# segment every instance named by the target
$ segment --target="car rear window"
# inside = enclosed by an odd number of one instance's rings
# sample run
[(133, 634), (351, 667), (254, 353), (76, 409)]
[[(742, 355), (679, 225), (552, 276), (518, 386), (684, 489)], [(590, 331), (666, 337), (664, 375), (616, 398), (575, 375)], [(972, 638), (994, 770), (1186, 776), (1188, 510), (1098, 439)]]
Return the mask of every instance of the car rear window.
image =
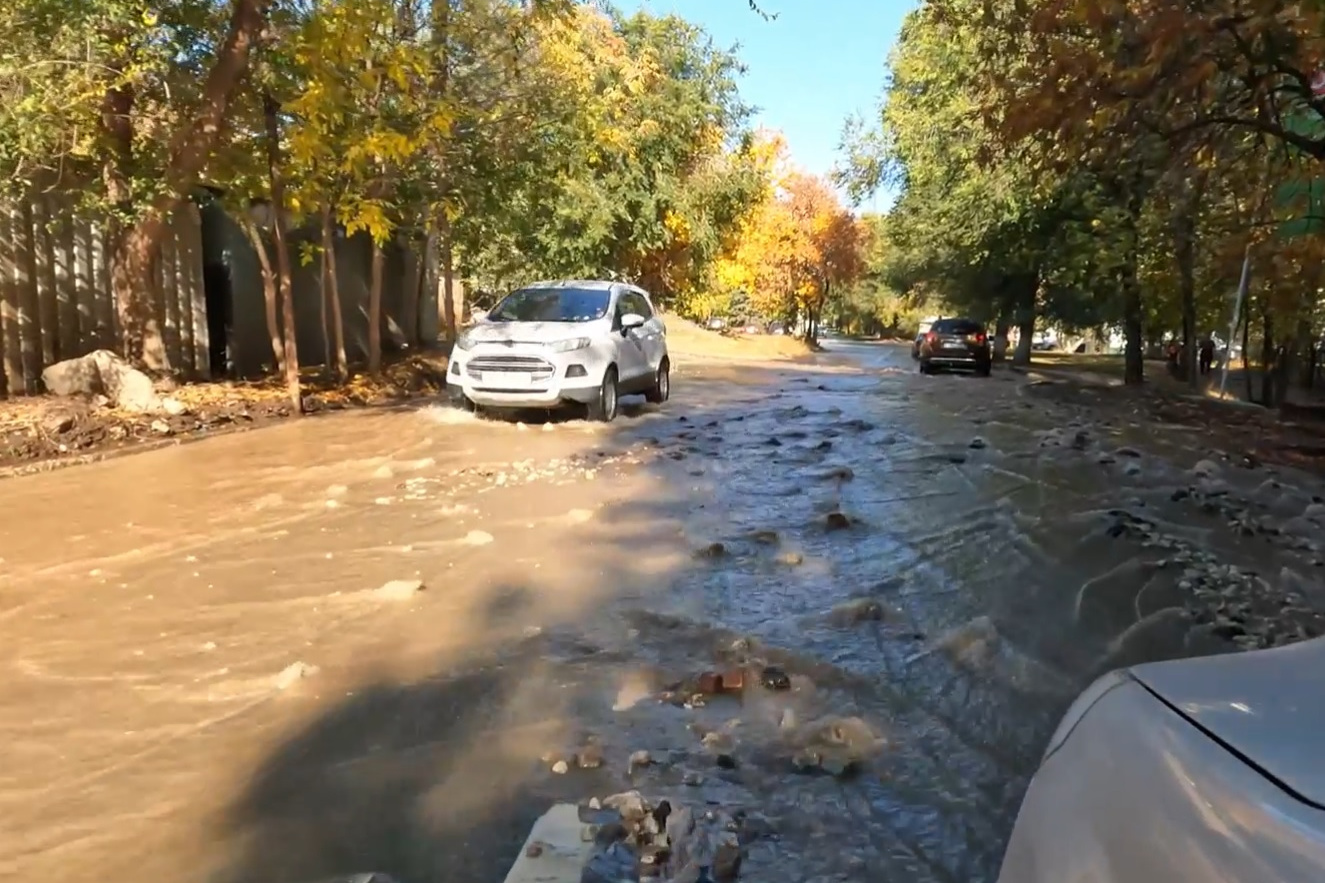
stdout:
[(940, 334), (958, 334), (962, 335), (978, 333), (984, 330), (982, 324), (971, 320), (959, 319), (946, 319), (935, 322), (930, 331)]

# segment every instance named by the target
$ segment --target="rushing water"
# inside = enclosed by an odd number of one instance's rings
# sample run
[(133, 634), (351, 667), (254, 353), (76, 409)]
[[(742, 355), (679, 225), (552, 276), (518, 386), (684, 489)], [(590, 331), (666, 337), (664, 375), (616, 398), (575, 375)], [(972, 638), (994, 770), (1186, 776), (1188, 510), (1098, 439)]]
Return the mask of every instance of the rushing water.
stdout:
[[(0, 810), (11, 823), (0, 837), (0, 868), (60, 882), (118, 876), (245, 883), (377, 870), (411, 881), (499, 881), (529, 821), (551, 800), (634, 787), (757, 809), (771, 834), (751, 847), (747, 874), (766, 879), (992, 881), (1022, 793), (1062, 709), (1118, 648), (1118, 635), (1138, 617), (1137, 590), (1174, 591), (1156, 558), (1184, 547), (1268, 576), (1274, 588), (1309, 568), (1312, 554), (1236, 530), (1178, 493), (1201, 452), (1186, 452), (1121, 419), (1109, 425), (1038, 400), (1023, 381), (916, 376), (903, 348), (847, 346), (817, 370), (709, 366), (681, 372), (669, 406), (637, 410), (614, 426), (482, 422), (443, 408), (331, 417), (5, 484), (0, 529), (0, 658), (11, 671), (0, 692)], [(792, 691), (747, 690), (694, 708), (655, 701), (665, 685), (742, 663), (779, 665), (791, 676)], [(1290, 518), (1310, 503), (1310, 493), (1248, 470), (1217, 495)], [(832, 776), (793, 759), (812, 746), (862, 761), (855, 775)], [(603, 767), (554, 775), (554, 754), (601, 745)], [(1169, 545), (1147, 549), (1118, 528), (1121, 511), (1147, 520)], [(642, 748), (657, 762), (631, 771), (625, 759)], [(1139, 437), (1147, 453), (1102, 456)], [(1185, 652), (1181, 635), (1147, 657)], [(1309, 580), (1295, 589), (1315, 604)]]

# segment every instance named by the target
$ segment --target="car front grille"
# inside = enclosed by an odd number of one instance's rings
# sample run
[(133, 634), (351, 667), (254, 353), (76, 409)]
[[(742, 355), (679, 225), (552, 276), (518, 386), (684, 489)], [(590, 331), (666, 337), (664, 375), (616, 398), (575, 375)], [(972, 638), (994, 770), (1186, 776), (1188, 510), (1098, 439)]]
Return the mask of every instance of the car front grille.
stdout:
[(555, 370), (552, 364), (541, 358), (531, 356), (499, 355), (497, 356), (478, 356), (468, 362), (466, 368), (470, 376), (482, 376), (485, 381), (492, 379), (492, 375), (515, 374), (527, 375), (535, 382), (550, 380)]

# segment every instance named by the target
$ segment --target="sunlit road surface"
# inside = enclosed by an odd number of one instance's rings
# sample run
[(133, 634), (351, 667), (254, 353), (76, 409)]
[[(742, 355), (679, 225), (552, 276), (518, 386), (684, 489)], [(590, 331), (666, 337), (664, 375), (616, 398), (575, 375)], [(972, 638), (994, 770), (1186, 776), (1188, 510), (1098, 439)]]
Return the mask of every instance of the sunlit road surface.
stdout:
[[(1174, 492), (1208, 481), (1226, 483), (1218, 497), (1269, 518), (1299, 519), (1314, 490), (1255, 469), (1195, 477), (1189, 470), (1210, 453), (1183, 447), (1179, 436), (1050, 405), (1022, 378), (919, 377), (905, 347), (836, 343), (816, 364), (680, 366), (667, 406), (640, 406), (606, 428), (577, 421), (519, 424), (474, 419), (444, 407), (338, 415), (4, 483), (0, 524), (0, 662), (0, 876), (49, 881), (138, 880), (293, 883), (376, 869), (406, 882), (501, 880), (532, 820), (552, 802), (637, 787), (651, 794), (745, 806), (762, 817), (769, 835), (753, 844), (743, 873), (751, 879), (992, 881), (1023, 790), (1061, 710), (1102, 666), (1238, 646), (1200, 616), (1200, 574), (1261, 575), (1260, 591), (1290, 593), (1309, 632), (1316, 598), (1309, 550), (1247, 534), (1205, 497)], [(794, 689), (716, 698), (700, 708), (655, 701), (662, 686), (743, 660), (783, 667)], [(828, 732), (857, 768), (796, 769), (808, 745)], [(555, 775), (550, 763), (590, 744), (602, 749), (603, 766)], [(628, 774), (627, 757), (643, 748), (657, 762)], [(715, 766), (715, 745), (737, 764)]]

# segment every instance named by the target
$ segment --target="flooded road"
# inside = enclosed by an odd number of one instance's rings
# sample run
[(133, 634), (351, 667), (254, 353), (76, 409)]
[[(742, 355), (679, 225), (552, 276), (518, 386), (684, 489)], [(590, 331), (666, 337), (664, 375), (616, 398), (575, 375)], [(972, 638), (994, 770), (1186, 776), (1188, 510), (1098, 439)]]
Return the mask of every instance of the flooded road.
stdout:
[[(713, 364), (678, 369), (673, 400), (661, 409), (641, 406), (607, 428), (573, 421), (526, 425), (477, 420), (443, 407), (337, 415), (2, 484), (0, 542), (0, 778), (0, 873), (59, 882), (123, 877), (215, 883), (293, 883), (376, 869), (405, 882), (501, 880), (532, 820), (551, 802), (632, 788), (747, 807), (763, 829), (745, 864), (751, 879), (993, 881), (1023, 791), (1058, 717), (1081, 687), (1104, 668), (1150, 659), (1276, 644), (1320, 634), (1321, 492), (1298, 478), (1220, 457), (1178, 431), (1056, 406), (1023, 377), (919, 377), (904, 348), (839, 343), (816, 366)], [(701, 673), (739, 668), (748, 673), (740, 694), (695, 700)], [(786, 673), (788, 684), (757, 682), (768, 665)]]

